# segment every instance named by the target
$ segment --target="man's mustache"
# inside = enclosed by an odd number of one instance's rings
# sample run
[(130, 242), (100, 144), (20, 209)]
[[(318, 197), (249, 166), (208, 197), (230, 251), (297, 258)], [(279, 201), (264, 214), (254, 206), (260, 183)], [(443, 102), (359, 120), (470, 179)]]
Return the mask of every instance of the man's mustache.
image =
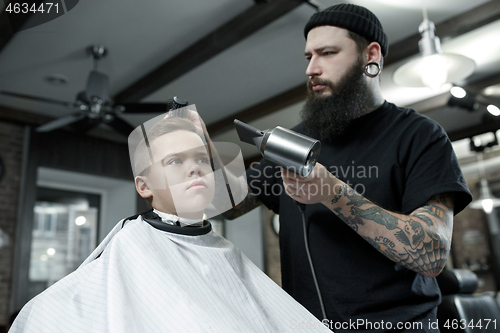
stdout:
[(332, 90), (333, 88), (333, 83), (329, 80), (317, 78), (311, 79), (310, 77), (307, 82), (307, 88), (312, 91), (312, 88), (313, 84), (318, 85), (324, 85), (330, 87)]

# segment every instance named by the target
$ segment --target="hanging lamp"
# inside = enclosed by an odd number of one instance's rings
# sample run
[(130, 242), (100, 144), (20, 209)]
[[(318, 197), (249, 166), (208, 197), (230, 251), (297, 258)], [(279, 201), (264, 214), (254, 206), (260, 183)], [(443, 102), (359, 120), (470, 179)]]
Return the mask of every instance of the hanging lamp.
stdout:
[(480, 182), (480, 195), (478, 199), (473, 201), (469, 206), (470, 208), (475, 209), (482, 209), (488, 214), (492, 213), (493, 208), (500, 207), (500, 199), (493, 196), (489, 187), (488, 182), (486, 179), (486, 170), (482, 152), (478, 154), (478, 165), (480, 169), (481, 176), (482, 178)]
[(419, 46), (420, 56), (406, 63), (397, 69), (393, 75), (393, 81), (399, 85), (413, 87), (429, 87), (434, 90), (438, 90), (446, 83), (458, 82), (468, 77), (474, 72), (476, 65), (474, 61), (468, 57), (456, 54), (442, 52), (439, 37), (435, 36), (435, 26), (433, 22), (428, 20), (426, 7), (423, 5), (423, 15), (424, 19), (419, 27), (419, 31), (422, 37), (419, 42)]

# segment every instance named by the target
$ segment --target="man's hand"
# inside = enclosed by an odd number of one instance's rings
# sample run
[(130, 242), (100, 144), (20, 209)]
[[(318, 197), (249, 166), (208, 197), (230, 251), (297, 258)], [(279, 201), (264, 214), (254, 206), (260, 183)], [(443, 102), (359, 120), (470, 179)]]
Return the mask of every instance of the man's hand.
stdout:
[(340, 191), (341, 184), (324, 166), (319, 163), (316, 163), (314, 170), (309, 176), (305, 178), (301, 177), (294, 173), (283, 169), (281, 169), (281, 173), (285, 190), (288, 195), (293, 199), (301, 203), (308, 204), (322, 203), (326, 204), (330, 199), (329, 198)]

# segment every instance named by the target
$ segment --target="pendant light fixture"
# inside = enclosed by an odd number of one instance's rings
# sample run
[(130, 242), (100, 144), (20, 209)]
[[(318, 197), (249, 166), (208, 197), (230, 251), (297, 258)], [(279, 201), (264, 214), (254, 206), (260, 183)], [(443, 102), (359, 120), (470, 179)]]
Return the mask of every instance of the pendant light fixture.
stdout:
[(480, 172), (482, 178), (480, 182), (480, 195), (478, 199), (473, 201), (469, 206), (470, 208), (475, 209), (482, 209), (488, 214), (492, 213), (493, 208), (500, 207), (500, 199), (493, 196), (489, 187), (488, 183), (486, 179), (486, 171), (483, 156), (482, 152), (478, 154), (478, 165), (481, 171)]
[(438, 90), (446, 83), (458, 82), (470, 76), (474, 71), (476, 66), (474, 61), (467, 57), (461, 55), (442, 52), (439, 37), (435, 37), (435, 26), (433, 22), (428, 20), (427, 11), (423, 4), (423, 15), (424, 19), (419, 27), (419, 31), (422, 37), (419, 42), (419, 46), (420, 56), (406, 63), (397, 69), (393, 75), (393, 81), (398, 85), (414, 87), (429, 87), (434, 90)]
[(500, 199), (493, 196), (489, 187), (487, 180), (483, 178), (482, 180), (481, 178), (480, 197), (471, 203), (469, 207), (473, 209), (483, 209), (487, 214), (491, 213), (493, 209), (500, 206)]

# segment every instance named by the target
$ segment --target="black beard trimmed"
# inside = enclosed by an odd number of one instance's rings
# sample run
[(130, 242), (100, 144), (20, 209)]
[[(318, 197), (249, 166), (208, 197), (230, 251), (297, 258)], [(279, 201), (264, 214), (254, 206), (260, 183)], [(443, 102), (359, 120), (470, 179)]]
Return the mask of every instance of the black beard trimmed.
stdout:
[(340, 81), (335, 88), (331, 81), (317, 79), (316, 81), (329, 87), (332, 92), (330, 96), (323, 97), (316, 95), (311, 86), (310, 82), (308, 82), (308, 95), (306, 103), (300, 113), (300, 116), (305, 128), (311, 131), (318, 133), (320, 140), (328, 140), (344, 134), (353, 120), (363, 115), (363, 110), (367, 96), (367, 84), (364, 78), (364, 67), (361, 59), (359, 59)]

